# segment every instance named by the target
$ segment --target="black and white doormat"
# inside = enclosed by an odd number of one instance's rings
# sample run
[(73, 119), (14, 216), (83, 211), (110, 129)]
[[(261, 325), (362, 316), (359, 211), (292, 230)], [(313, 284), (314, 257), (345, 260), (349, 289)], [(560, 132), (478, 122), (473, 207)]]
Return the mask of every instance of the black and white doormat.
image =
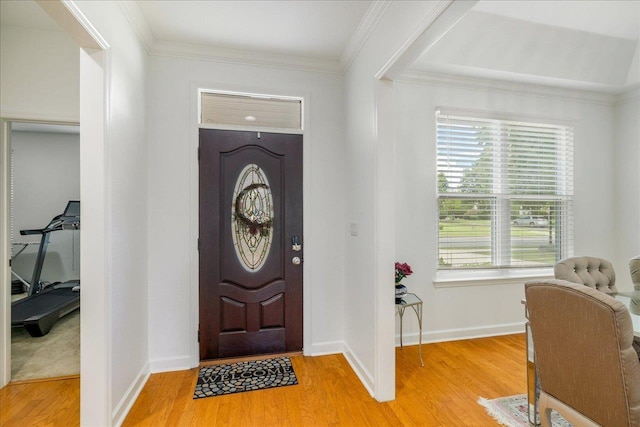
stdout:
[(270, 359), (201, 367), (193, 397), (194, 399), (276, 387), (299, 384), (288, 356)]

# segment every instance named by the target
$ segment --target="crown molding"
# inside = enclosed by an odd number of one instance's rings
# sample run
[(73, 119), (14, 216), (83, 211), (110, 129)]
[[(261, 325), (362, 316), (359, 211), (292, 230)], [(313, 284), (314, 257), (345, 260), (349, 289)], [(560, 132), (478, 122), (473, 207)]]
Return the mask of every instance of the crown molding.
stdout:
[(616, 106), (622, 105), (640, 100), (640, 83), (629, 87), (624, 92), (620, 94), (616, 97), (615, 102)]
[(377, 0), (371, 4), (345, 48), (340, 58), (340, 63), (343, 73), (347, 71), (351, 64), (362, 48), (370, 36), (383, 15), (391, 4), (391, 1), (385, 0)]
[(156, 56), (160, 56), (198, 60), (206, 60), (231, 63), (287, 69), (291, 70), (317, 72), (333, 74), (342, 74), (342, 69), (338, 61), (323, 59), (284, 55), (255, 51), (239, 50), (215, 47), (206, 45), (201, 45), (163, 41), (156, 41), (153, 45), (150, 54)]
[(139, 7), (136, 1), (129, 1), (117, 0), (116, 2), (121, 9), (123, 13), (135, 32), (147, 53), (151, 52), (156, 39)]
[(616, 94), (564, 88), (532, 84), (466, 76), (432, 73), (412, 70), (404, 73), (396, 80), (397, 82), (428, 85), (433, 86), (462, 88), (485, 92), (534, 96), (576, 101), (584, 103), (611, 106), (616, 102)]

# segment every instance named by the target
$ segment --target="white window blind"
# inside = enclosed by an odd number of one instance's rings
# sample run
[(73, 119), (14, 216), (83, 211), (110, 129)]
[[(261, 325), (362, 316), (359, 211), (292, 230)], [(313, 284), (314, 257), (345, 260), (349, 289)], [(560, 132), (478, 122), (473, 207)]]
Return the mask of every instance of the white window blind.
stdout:
[(209, 92), (201, 92), (201, 124), (227, 125), (247, 127), (291, 129), (301, 129), (302, 123), (302, 100), (296, 99), (232, 94)]
[(573, 222), (573, 128), (569, 126), (482, 118), (436, 111), (438, 217), (439, 231), (439, 269), (525, 268), (553, 266), (557, 261), (569, 255), (572, 250)]

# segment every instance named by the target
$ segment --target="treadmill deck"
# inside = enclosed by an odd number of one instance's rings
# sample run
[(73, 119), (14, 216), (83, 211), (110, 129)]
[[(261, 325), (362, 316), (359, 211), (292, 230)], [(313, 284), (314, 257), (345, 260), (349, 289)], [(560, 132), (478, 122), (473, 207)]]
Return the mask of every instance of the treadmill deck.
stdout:
[(14, 302), (11, 307), (11, 315), (12, 327), (25, 327), (31, 336), (38, 337), (46, 335), (57, 320), (67, 314), (79, 308), (80, 304), (80, 292), (74, 291), (70, 288), (54, 288)]

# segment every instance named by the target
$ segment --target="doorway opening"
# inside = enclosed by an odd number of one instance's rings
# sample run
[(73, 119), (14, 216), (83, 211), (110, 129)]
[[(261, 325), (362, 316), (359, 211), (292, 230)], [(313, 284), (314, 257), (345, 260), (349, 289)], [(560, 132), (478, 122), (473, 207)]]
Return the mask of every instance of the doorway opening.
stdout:
[(80, 297), (79, 293), (80, 275), (80, 220), (79, 211), (80, 189), (80, 133), (78, 124), (26, 122), (10, 122), (10, 202), (11, 316), (11, 381), (20, 381), (76, 375), (80, 374)]

